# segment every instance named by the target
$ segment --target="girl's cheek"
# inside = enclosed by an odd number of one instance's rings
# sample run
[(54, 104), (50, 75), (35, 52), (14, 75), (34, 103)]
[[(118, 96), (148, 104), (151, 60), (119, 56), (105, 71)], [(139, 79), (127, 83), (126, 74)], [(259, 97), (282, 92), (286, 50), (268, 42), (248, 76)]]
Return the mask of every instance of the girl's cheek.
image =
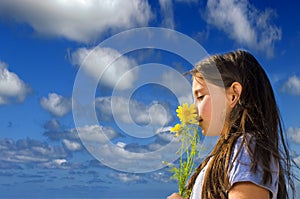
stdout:
[(210, 115), (210, 101), (207, 97), (206, 99), (204, 99), (201, 103), (199, 107), (199, 113), (203, 119), (208, 119), (207, 117), (211, 116)]

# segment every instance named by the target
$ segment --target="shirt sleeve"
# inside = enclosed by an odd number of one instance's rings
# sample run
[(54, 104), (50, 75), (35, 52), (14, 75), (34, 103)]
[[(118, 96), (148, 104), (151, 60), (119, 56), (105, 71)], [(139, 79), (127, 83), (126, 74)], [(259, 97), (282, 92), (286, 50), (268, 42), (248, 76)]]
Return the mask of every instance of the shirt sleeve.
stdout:
[[(278, 186), (279, 172), (278, 165), (275, 161), (271, 161), (271, 163), (270, 167), (272, 171), (272, 182), (270, 183), (264, 184), (262, 181), (263, 172), (262, 165), (258, 164), (256, 173), (251, 172), (251, 159), (249, 153), (243, 145), (241, 149), (241, 150), (234, 162), (229, 172), (229, 182), (231, 186), (238, 182), (251, 182), (259, 186), (269, 190), (272, 194), (272, 198), (276, 198), (278, 190)], [(233, 150), (232, 159), (233, 160), (236, 155), (237, 154), (242, 142), (242, 138), (240, 137), (235, 145)], [(253, 147), (253, 145), (255, 143), (251, 143)]]

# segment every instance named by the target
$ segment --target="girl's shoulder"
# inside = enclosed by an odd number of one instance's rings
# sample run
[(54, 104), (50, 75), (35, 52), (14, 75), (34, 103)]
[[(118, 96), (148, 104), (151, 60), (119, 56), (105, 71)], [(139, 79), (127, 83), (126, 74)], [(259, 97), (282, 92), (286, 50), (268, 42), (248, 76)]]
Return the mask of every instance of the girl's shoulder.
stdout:
[(246, 153), (246, 155), (251, 156), (252, 156), (252, 152), (255, 146), (256, 142), (256, 138), (250, 133), (247, 133), (244, 135), (239, 136), (233, 144), (232, 149), (232, 157), (236, 157), (234, 156), (240, 153)]
[[(278, 187), (279, 171), (279, 167), (278, 163), (272, 157), (272, 161), (270, 163), (270, 167), (272, 178), (272, 182), (269, 184), (264, 184), (262, 178), (263, 180), (263, 167), (261, 163), (260, 165), (260, 160), (256, 160), (252, 155), (253, 148), (255, 147), (255, 137), (250, 134), (246, 134), (246, 136), (242, 136), (238, 137), (233, 147), (231, 158), (229, 166), (229, 181), (231, 185), (238, 182), (242, 182), (246, 181), (251, 182), (257, 185), (267, 189), (271, 192), (273, 196), (277, 196)], [(252, 167), (254, 160), (257, 164), (256, 170), (254, 173)]]
[(232, 147), (230, 162), (233, 164), (242, 163), (244, 164), (251, 165), (252, 156), (252, 152), (255, 146), (255, 141), (254, 137), (250, 134), (247, 133), (245, 136), (242, 135), (237, 138)]

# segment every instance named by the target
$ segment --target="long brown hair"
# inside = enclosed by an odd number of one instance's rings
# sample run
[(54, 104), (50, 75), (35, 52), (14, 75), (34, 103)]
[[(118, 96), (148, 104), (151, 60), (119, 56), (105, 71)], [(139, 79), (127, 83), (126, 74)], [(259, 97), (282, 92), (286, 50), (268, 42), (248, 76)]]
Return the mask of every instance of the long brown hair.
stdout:
[[(271, 183), (273, 179), (271, 173), (270, 165), (272, 158), (279, 163), (279, 185), (277, 198), (284, 199), (288, 198), (286, 179), (294, 195), (294, 185), (292, 179), (291, 166), (291, 162), (289, 153), (283, 132), (279, 110), (277, 106), (273, 90), (269, 80), (265, 72), (255, 57), (248, 52), (239, 50), (229, 53), (211, 56), (200, 62), (189, 73), (195, 76), (202, 76), (207, 81), (219, 86), (230, 87), (233, 82), (239, 82), (243, 87), (239, 101), (232, 110), (229, 116), (229, 131), (221, 135), (211, 153), (200, 165), (190, 179), (187, 188), (192, 190), (196, 179), (201, 170), (207, 165), (207, 168), (203, 183), (202, 192), (202, 198), (205, 199), (227, 198), (227, 193), (230, 188), (228, 173), (232, 149), (238, 138), (242, 136), (242, 144), (247, 150), (251, 150), (250, 156), (251, 158), (251, 171), (255, 173), (259, 162), (262, 166), (263, 172), (262, 181), (264, 184)], [(249, 140), (245, 137), (249, 134), (255, 139), (254, 147), (250, 148)], [(218, 81), (216, 70), (210, 69), (216, 66), (222, 78), (222, 82)]]

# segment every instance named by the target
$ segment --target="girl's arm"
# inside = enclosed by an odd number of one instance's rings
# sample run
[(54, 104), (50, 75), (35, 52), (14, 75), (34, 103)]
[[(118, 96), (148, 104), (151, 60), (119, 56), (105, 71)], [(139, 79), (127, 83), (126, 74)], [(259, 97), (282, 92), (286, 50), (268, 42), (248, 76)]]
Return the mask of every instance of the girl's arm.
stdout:
[(237, 182), (239, 183), (235, 183), (229, 191), (228, 194), (228, 199), (253, 199), (251, 198), (260, 199), (270, 199), (270, 194), (269, 190), (259, 186), (253, 183), (249, 182)]

